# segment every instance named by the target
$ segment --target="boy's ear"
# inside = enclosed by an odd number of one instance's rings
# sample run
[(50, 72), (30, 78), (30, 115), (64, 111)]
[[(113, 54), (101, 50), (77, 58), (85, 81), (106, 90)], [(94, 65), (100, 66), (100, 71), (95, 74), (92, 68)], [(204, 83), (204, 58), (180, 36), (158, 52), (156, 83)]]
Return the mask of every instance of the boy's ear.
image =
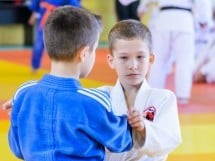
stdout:
[(79, 56), (81, 62), (85, 61), (86, 58), (89, 53), (89, 46), (85, 46), (83, 47), (82, 47), (78, 50)]
[(113, 56), (114, 55), (108, 54), (106, 58), (107, 58), (107, 62), (110, 68), (114, 69), (115, 65), (114, 67)]
[(149, 61), (152, 65), (153, 61), (154, 63), (155, 57), (154, 53), (151, 53), (149, 59)]

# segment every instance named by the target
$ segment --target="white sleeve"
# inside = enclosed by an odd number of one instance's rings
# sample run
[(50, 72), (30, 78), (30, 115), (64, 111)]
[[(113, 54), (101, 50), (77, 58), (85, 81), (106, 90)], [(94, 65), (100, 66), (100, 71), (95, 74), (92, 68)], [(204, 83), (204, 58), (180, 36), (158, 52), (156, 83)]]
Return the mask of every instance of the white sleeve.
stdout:
[(140, 13), (146, 13), (149, 9), (149, 5), (152, 3), (154, 3), (158, 0), (141, 0), (139, 5), (137, 9), (137, 12)]
[(145, 141), (143, 143), (141, 150), (146, 154), (149, 156), (153, 157), (155, 156), (166, 155), (173, 151), (181, 142), (182, 141), (180, 127), (179, 121), (177, 104), (175, 95), (171, 92), (161, 101), (163, 102), (159, 102), (161, 111), (158, 113), (153, 122), (146, 120), (144, 120), (146, 131)]
[(107, 92), (109, 95), (111, 91), (111, 89), (114, 87), (106, 85), (104, 86), (97, 87), (97, 89)]

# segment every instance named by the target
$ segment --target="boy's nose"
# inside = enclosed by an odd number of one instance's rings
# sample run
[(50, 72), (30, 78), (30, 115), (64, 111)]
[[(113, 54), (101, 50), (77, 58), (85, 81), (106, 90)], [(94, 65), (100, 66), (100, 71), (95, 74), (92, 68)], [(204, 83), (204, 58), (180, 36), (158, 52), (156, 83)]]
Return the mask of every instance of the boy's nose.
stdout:
[(138, 63), (136, 60), (131, 60), (129, 63), (129, 68), (132, 69), (137, 69)]

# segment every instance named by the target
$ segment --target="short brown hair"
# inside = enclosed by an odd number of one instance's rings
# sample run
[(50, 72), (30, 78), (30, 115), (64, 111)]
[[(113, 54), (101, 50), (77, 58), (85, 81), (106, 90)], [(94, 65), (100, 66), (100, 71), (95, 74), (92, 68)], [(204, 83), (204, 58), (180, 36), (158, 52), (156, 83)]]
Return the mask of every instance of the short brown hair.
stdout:
[(68, 6), (62, 6), (64, 7), (59, 7), (50, 14), (44, 28), (44, 41), (46, 49), (50, 58), (56, 60), (70, 60), (74, 58), (77, 52), (77, 50), (84, 46), (88, 45), (92, 50), (99, 37), (101, 30), (101, 17), (97, 15), (96, 16), (90, 12), (85, 9)]
[(128, 19), (130, 20), (124, 20), (120, 21), (113, 26), (109, 33), (108, 38), (110, 52), (112, 52), (112, 51), (114, 47), (115, 41), (118, 39), (122, 39), (129, 40), (139, 38), (143, 40), (148, 46), (151, 51), (152, 45), (152, 38), (151, 33), (147, 26), (146, 26), (142, 23), (140, 21), (134, 20)]

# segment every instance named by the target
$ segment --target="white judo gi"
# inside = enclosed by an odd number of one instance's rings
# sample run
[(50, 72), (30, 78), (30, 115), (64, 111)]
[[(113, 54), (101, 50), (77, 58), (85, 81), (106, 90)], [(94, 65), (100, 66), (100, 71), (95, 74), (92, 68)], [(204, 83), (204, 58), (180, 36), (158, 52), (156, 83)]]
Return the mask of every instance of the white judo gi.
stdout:
[(192, 75), (194, 64), (194, 42), (195, 38), (194, 31), (194, 19), (193, 14), (191, 10), (194, 8), (201, 18), (201, 22), (207, 21), (207, 16), (206, 12), (203, 7), (199, 7), (207, 0), (145, 0), (144, 4), (147, 4), (147, 1), (153, 1), (157, 2), (160, 9), (158, 16), (156, 20), (156, 24), (152, 34), (153, 40), (153, 51), (156, 55), (154, 64), (152, 65), (148, 80), (149, 84), (153, 87), (160, 88), (165, 88), (166, 82), (166, 77), (169, 72), (169, 64), (173, 57), (169, 54), (174, 54), (175, 66), (176, 64), (175, 73), (175, 90), (177, 98), (190, 98), (192, 86)]
[(213, 11), (213, 7), (212, 0), (206, 0), (203, 2), (205, 3), (200, 6), (204, 11), (205, 9), (205, 14), (206, 14), (204, 18), (206, 18), (207, 25), (203, 27), (199, 22), (202, 18), (201, 15), (199, 15), (199, 12), (194, 10), (195, 24), (195, 59), (199, 57), (204, 50), (210, 43), (211, 38), (214, 37), (214, 24)]
[(205, 74), (206, 80), (206, 82), (209, 83), (215, 83), (215, 69), (214, 71), (215, 67), (215, 39), (214, 37), (212, 42), (211, 40), (211, 42), (201, 55), (197, 58), (195, 66), (195, 70), (201, 69), (200, 70), (200, 71), (204, 76)]
[[(135, 107), (141, 112), (146, 114), (144, 121), (146, 132), (146, 136), (145, 140), (141, 140), (136, 136), (134, 131), (133, 134), (134, 146), (131, 151), (122, 153), (115, 153), (107, 152), (107, 161), (165, 161), (169, 153), (173, 151), (181, 142), (181, 134), (179, 120), (178, 116), (178, 112), (175, 95), (169, 90), (151, 88), (147, 83), (145, 79), (144, 82), (138, 92), (135, 101)], [(109, 92), (110, 92), (111, 101), (113, 105), (113, 111), (116, 115), (120, 115), (127, 114), (128, 109), (127, 108), (126, 102), (122, 87), (118, 80), (114, 87), (106, 86), (101, 88)]]

